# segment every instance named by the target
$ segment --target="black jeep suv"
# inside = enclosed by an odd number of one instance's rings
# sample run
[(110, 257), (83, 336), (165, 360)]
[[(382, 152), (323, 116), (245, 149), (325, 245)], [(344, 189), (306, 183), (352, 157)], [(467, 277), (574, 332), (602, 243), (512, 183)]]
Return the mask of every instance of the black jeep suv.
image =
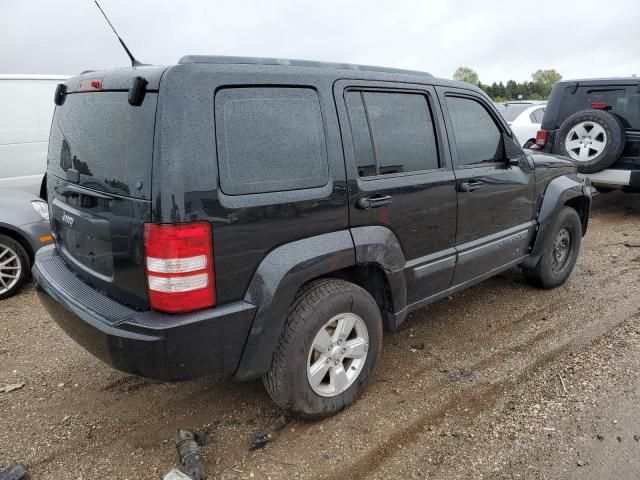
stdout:
[(92, 353), (119, 370), (165, 381), (217, 375), (241, 379), (262, 378), (275, 403), (297, 415), (314, 418), (330, 415), (351, 403), (373, 370), (381, 353), (383, 329), (394, 331), (412, 311), (514, 266), (521, 266), (527, 279), (544, 289), (563, 284), (574, 267), (590, 213), (591, 187), (576, 176), (573, 163), (551, 155), (524, 153), (488, 97), (470, 84), (435, 79), (427, 73), (300, 61), (189, 56), (170, 67), (141, 67), (83, 74), (58, 87), (49, 151), (47, 179), (54, 245), (39, 252), (33, 269), (41, 299), (57, 324)]
[(619, 188), (630, 191), (640, 191), (640, 78), (626, 78), (594, 79), (557, 82), (553, 87), (536, 141), (537, 146), (547, 152), (567, 156), (574, 160), (580, 173), (588, 175), (593, 184), (604, 189)]

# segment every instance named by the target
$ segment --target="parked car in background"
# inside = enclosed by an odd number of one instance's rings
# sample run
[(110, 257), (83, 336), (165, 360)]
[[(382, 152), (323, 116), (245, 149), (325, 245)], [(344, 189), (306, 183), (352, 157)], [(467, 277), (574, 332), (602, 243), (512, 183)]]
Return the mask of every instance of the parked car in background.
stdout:
[(500, 113), (507, 122), (518, 140), (519, 144), (524, 148), (529, 148), (535, 144), (536, 136), (537, 132), (540, 128), (545, 111), (546, 102), (542, 101), (538, 101), (520, 100), (522, 101), (502, 102), (496, 103), (496, 107)]
[(579, 172), (589, 176), (593, 184), (602, 189), (621, 188), (628, 191), (640, 192), (640, 78), (591, 79), (558, 82), (553, 86), (542, 125), (537, 137), (537, 145), (545, 151), (570, 157), (576, 164)]
[(262, 377), (266, 388), (278, 406), (303, 418), (330, 416), (352, 402), (374, 369), (381, 353), (383, 329), (396, 330), (408, 313), (515, 266), (521, 267), (528, 282), (545, 289), (563, 284), (572, 272), (589, 219), (591, 189), (568, 159), (522, 149), (486, 94), (470, 84), (433, 78), (426, 73), (371, 67), (288, 60), (189, 56), (172, 66), (149, 66), (88, 73), (69, 80), (59, 87), (50, 141), (47, 182), (55, 244), (38, 251), (33, 271), (39, 295), (52, 318), (88, 351), (117, 369), (162, 381), (219, 375), (243, 380)]
[(0, 188), (7, 188), (23, 190), (45, 198), (44, 191), (45, 182), (43, 180), (46, 169), (47, 145), (54, 107), (53, 98), (56, 85), (69, 77), (54, 75), (18, 75), (0, 74)]
[(18, 190), (0, 189), (0, 301), (15, 294), (24, 283), (29, 279), (31, 267), (35, 254), (39, 248), (53, 242), (50, 228), (47, 203), (34, 195)]

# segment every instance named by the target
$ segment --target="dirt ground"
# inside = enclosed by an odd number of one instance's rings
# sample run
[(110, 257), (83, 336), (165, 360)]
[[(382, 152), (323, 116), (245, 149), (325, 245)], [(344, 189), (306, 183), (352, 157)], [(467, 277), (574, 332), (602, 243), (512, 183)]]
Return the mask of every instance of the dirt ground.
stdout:
[(412, 314), (398, 333), (386, 335), (381, 365), (365, 392), (353, 406), (329, 420), (312, 423), (292, 422), (266, 448), (250, 453), (248, 448), (255, 434), (279, 416), (259, 381), (241, 384), (203, 380), (177, 384), (156, 384), (112, 370), (77, 346), (48, 318), (30, 287), (0, 305), (0, 385), (25, 383), (24, 388), (0, 394), (0, 466), (19, 461), (29, 464), (32, 479), (63, 480), (124, 479), (160, 479), (178, 462), (173, 439), (177, 428), (205, 430), (212, 434), (204, 451), (211, 479), (237, 479), (492, 478), (640, 478), (640, 247), (640, 195), (616, 193), (596, 197), (591, 223), (577, 267), (569, 283), (551, 292), (528, 287), (517, 269)]

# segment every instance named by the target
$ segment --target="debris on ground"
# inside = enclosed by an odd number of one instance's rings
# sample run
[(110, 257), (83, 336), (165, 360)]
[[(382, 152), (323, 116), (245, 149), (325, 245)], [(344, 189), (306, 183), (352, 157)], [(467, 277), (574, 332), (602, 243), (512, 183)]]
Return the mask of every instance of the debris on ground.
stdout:
[(263, 448), (270, 442), (275, 439), (280, 431), (285, 428), (287, 424), (291, 421), (291, 417), (286, 414), (283, 414), (264, 430), (258, 434), (252, 443), (249, 449), (250, 451), (254, 451)]
[(631, 248), (640, 248), (640, 241), (626, 241), (625, 243), (624, 241), (624, 246)]
[[(328, 478), (345, 480), (351, 478), (444, 478), (451, 480), (474, 478), (640, 478), (640, 354), (640, 315), (637, 290), (640, 267), (640, 248), (623, 247), (624, 240), (640, 239), (640, 197), (616, 192), (594, 199), (595, 208), (574, 275), (562, 288), (542, 292), (528, 288), (518, 269), (457, 295), (454, 301), (443, 301), (413, 313), (397, 334), (386, 337), (378, 372), (355, 404), (337, 416), (318, 422), (287, 425), (277, 438), (259, 451), (247, 452), (257, 433), (282, 414), (269, 402), (258, 381), (245, 383), (198, 380), (181, 383), (148, 384), (137, 390), (138, 378), (117, 373), (79, 348), (54, 322), (49, 321), (33, 287), (0, 303), (0, 385), (26, 382), (22, 389), (0, 395), (0, 470), (17, 461), (28, 465), (28, 477), (34, 480), (160, 480), (173, 468), (181, 467), (174, 445), (177, 427), (212, 432), (208, 446), (201, 449), (209, 478), (217, 480), (263, 479)], [(476, 373), (476, 382), (450, 380), (448, 372), (463, 368)], [(410, 345), (425, 341), (425, 351), (410, 353)], [(623, 205), (635, 204), (633, 216), (624, 211)], [(171, 480), (189, 480), (182, 472)], [(613, 265), (609, 253), (620, 254)], [(564, 396), (560, 374), (569, 393)], [(60, 422), (67, 415), (72, 416), (65, 425)]]
[(424, 342), (419, 342), (421, 343), (416, 343), (411, 345), (410, 348), (411, 352), (414, 353), (418, 351), (424, 350), (425, 346)]
[(175, 467), (174, 469), (167, 473), (163, 480), (191, 480), (191, 477), (190, 477)]
[(202, 442), (206, 443), (207, 439), (207, 435), (199, 432), (195, 433), (187, 430), (179, 429), (176, 435), (176, 446), (182, 467), (170, 471), (164, 478), (164, 480), (204, 480), (206, 477), (204, 460), (202, 456), (198, 439)]
[(476, 380), (476, 374), (472, 371), (464, 369), (459, 369), (448, 372), (449, 379), (457, 381), (464, 380), (472, 382)]
[(27, 471), (27, 467), (22, 464), (14, 464), (0, 471), (0, 480), (20, 480), (26, 477)]
[(25, 385), (25, 383), (20, 383), (16, 384), (10, 384), (3, 386), (5, 387), (0, 387), (0, 393), (7, 393), (23, 388)]

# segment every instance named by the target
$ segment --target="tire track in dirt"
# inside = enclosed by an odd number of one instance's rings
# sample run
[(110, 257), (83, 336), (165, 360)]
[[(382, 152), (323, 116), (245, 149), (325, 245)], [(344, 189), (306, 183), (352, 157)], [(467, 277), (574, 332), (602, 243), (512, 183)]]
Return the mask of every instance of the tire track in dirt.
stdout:
[[(572, 350), (586, 347), (595, 343), (629, 319), (638, 316), (638, 312), (633, 309), (619, 309), (613, 314), (622, 320), (608, 323), (605, 328), (599, 329), (596, 335), (591, 335), (580, 338), (569, 338), (567, 342), (547, 351), (530, 363), (514, 377), (512, 376), (484, 384), (468, 386), (462, 389), (458, 396), (447, 401), (428, 414), (420, 417), (410, 425), (393, 433), (379, 445), (344, 469), (333, 472), (329, 475), (321, 475), (317, 478), (336, 480), (347, 478), (355, 480), (368, 478), (394, 455), (398, 453), (397, 445), (401, 444), (405, 447), (415, 443), (427, 427), (437, 426), (447, 414), (458, 411), (462, 405), (476, 412), (490, 408), (505, 391), (514, 389), (525, 383), (527, 379), (543, 369), (548, 365)], [(549, 337), (552, 332), (547, 331), (522, 344), (478, 362), (470, 367), (471, 371), (477, 372), (478, 378), (482, 378), (482, 371), (499, 359), (506, 359), (511, 355), (532, 354), (536, 346)], [(440, 382), (440, 386), (443, 392), (447, 382)], [(626, 314), (627, 316), (620, 317), (616, 314)]]

